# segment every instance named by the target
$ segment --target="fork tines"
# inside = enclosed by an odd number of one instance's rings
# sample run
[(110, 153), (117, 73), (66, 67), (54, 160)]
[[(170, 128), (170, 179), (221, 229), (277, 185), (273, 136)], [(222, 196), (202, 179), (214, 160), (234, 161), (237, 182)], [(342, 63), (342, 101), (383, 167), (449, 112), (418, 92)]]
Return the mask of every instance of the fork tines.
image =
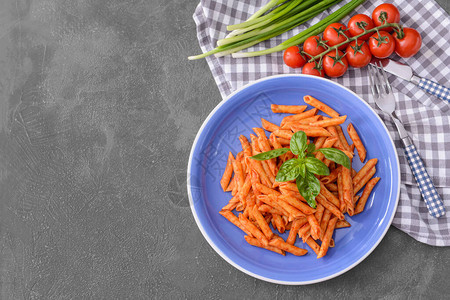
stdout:
[(373, 96), (378, 98), (384, 95), (392, 94), (392, 88), (388, 80), (385, 72), (381, 62), (374, 62), (374, 65), (370, 64), (368, 66), (368, 71), (371, 89)]

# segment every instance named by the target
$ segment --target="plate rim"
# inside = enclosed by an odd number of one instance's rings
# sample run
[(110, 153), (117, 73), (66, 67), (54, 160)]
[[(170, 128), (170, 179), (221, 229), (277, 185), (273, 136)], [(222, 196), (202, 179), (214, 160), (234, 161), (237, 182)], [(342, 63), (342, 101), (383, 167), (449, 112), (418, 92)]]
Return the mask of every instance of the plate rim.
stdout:
[[(198, 228), (211, 247), (226, 261), (231, 265), (244, 273), (253, 277), (267, 282), (285, 285), (307, 285), (326, 281), (341, 275), (355, 267), (371, 254), (384, 238), (391, 225), (397, 209), (399, 200), (401, 177), (399, 160), (397, 150), (393, 140), (385, 124), (376, 111), (370, 105), (354, 92), (341, 84), (325, 78), (316, 76), (301, 74), (280, 74), (265, 77), (248, 83), (233, 92), (216, 105), (203, 122), (197, 133), (191, 148), (187, 169), (187, 189), (190, 208)], [(190, 177), (194, 151), (196, 149), (199, 138), (209, 121), (219, 108), (237, 94), (243, 90), (258, 83), (277, 78), (288, 78), (286, 77), (312, 78), (325, 81), (344, 89), (352, 94), (371, 110), (381, 123), (385, 131), (388, 136), (395, 154), (395, 161), (398, 167), (397, 182), (397, 192), (393, 212), (389, 220), (387, 225), (377, 241), (374, 244), (362, 257), (344, 269), (340, 271), (322, 278), (306, 281), (290, 281), (278, 280), (259, 275), (248, 270), (242, 267), (233, 261), (215, 245), (206, 232), (203, 227), (194, 208), (194, 203), (190, 183)]]

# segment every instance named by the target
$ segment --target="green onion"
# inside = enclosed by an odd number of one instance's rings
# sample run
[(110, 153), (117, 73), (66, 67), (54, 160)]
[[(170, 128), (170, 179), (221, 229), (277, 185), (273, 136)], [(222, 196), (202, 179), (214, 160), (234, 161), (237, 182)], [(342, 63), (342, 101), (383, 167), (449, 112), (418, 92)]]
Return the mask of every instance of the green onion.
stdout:
[[(268, 11), (274, 7), (286, 1), (284, 0), (271, 0), (270, 2), (265, 5), (246, 20), (249, 21), (255, 19), (261, 16)], [(229, 30), (231, 29), (226, 28)]]
[[(295, 3), (297, 2), (302, 2), (297, 0), (298, 1), (291, 1), (290, 3), (286, 2), (285, 5), (283, 5), (275, 9), (270, 13), (264, 16), (255, 18), (251, 17), (246, 21), (242, 23), (227, 26), (227, 30), (230, 31), (237, 29), (240, 29), (248, 27), (248, 26), (253, 25), (267, 19), (271, 17), (281, 16), (283, 11), (284, 11), (284, 13), (288, 12), (285, 10), (289, 10), (299, 3)], [(271, 3), (275, 4), (270, 6), (273, 7), (285, 1), (276, 1), (272, 0), (267, 4), (271, 4)]]
[[(218, 57), (230, 54), (242, 50), (259, 43), (263, 41), (279, 35), (284, 32), (293, 28), (311, 19), (319, 13), (313, 12), (302, 18), (299, 24), (293, 24), (291, 27), (281, 31), (274, 30), (268, 33), (251, 37), (251, 38), (228, 45), (220, 46), (208, 52), (195, 56), (187, 58), (191, 60), (203, 58), (215, 53), (217, 57)], [(323, 8), (324, 10), (330, 6)]]
[[(260, 28), (251, 30), (245, 34), (244, 40), (238, 36), (232, 37), (222, 40), (220, 45), (214, 49), (205, 53), (195, 56), (187, 57), (191, 60), (203, 58), (213, 54), (220, 56), (231, 54), (245, 49), (266, 40), (279, 35), (309, 20), (326, 9), (343, 0), (324, 0), (313, 6), (311, 5), (319, 0), (306, 0), (304, 4), (297, 5), (302, 1), (300, 0), (293, 0), (291, 4), (295, 2), (296, 6), (291, 6), (290, 10), (286, 9), (288, 6), (274, 14), (270, 14), (274, 12), (279, 8), (286, 4), (286, 2), (267, 14), (273, 16), (277, 14), (278, 18), (266, 24), (264, 23)], [(253, 19), (253, 21), (266, 17), (264, 16)], [(279, 12), (284, 12), (284, 15), (279, 15)]]
[[(238, 43), (231, 45), (228, 45), (229, 50), (222, 51), (214, 55), (217, 57), (219, 57), (231, 54), (241, 50), (246, 49), (265, 40), (267, 40), (273, 37), (280, 35), (281, 33), (277, 31), (271, 34), (261, 38), (255, 37), (257, 38), (252, 38), (252, 41), (248, 42), (248, 40), (246, 41), (242, 41)], [(305, 16), (302, 22), (303, 23), (315, 17), (317, 13), (312, 13), (310, 14)], [(297, 24), (288, 29), (289, 30), (298, 26), (300, 24)], [(240, 45), (236, 47), (237, 44), (239, 44)]]
[(239, 53), (234, 53), (231, 55), (235, 58), (251, 57), (264, 55), (284, 50), (292, 46), (297, 45), (302, 43), (309, 37), (321, 33), (327, 26), (331, 24), (339, 21), (347, 15), (353, 10), (364, 2), (366, 0), (353, 0), (348, 3), (324, 19), (312, 26), (291, 38), (280, 44), (272, 48), (264, 50), (258, 51)]
[[(290, 3), (286, 2), (281, 5), (280, 5), (259, 19), (259, 23), (245, 27), (240, 29), (236, 29), (229, 33), (226, 37), (226, 38), (238, 35), (244, 33), (253, 29), (258, 28), (262, 26), (260, 23), (264, 22), (265, 19), (268, 18), (272, 17), (281, 10), (282, 10)], [(254, 19), (253, 16), (255, 15), (253, 15), (246, 21)], [(321, 1), (319, 0), (314, 0), (317, 1)]]
[[(286, 31), (294, 25), (297, 26), (304, 22), (304, 19), (301, 18), (314, 12), (314, 16), (317, 14), (316, 11), (322, 11), (330, 5), (333, 5), (343, 0), (325, 0), (287, 19), (283, 21), (269, 26), (263, 29), (248, 32), (241, 35), (221, 40), (219, 40), (217, 44), (221, 46), (233, 43), (239, 41), (247, 39), (257, 35), (261, 37), (265, 34), (272, 33), (276, 30), (277, 31)], [(308, 2), (313, 2), (316, 0), (311, 0)]]

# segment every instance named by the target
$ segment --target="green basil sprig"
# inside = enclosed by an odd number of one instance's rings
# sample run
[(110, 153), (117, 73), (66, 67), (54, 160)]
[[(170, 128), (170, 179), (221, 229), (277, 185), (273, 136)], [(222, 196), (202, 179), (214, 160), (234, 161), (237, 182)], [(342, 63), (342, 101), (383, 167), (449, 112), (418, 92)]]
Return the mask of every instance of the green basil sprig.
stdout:
[(275, 158), (282, 155), (286, 153), (291, 150), (288, 148), (279, 148), (281, 149), (276, 149), (265, 152), (260, 153), (251, 157), (253, 159), (261, 161), (262, 160), (269, 160), (273, 158)]
[(304, 131), (299, 131), (295, 133), (294, 133), (291, 139), (290, 144), (290, 148), (292, 153), (299, 156), (303, 158), (305, 155), (305, 151), (307, 147), (307, 137)]
[(330, 174), (329, 168), (320, 160), (314, 157), (307, 157), (305, 160), (305, 164), (309, 172), (310, 172), (317, 175), (325, 175), (325, 176)]
[(318, 149), (318, 151), (324, 154), (325, 158), (326, 158), (335, 162), (342, 165), (347, 168), (350, 169), (350, 160), (348, 156), (345, 153), (338, 149), (332, 148), (320, 148), (322, 149)]
[(302, 131), (298, 131), (292, 135), (290, 143), (290, 148), (281, 148), (257, 154), (250, 158), (257, 160), (268, 160), (284, 154), (289, 151), (298, 156), (283, 163), (279, 170), (275, 180), (278, 182), (285, 182), (295, 180), (298, 189), (300, 193), (311, 207), (315, 208), (317, 204), (315, 198), (320, 192), (320, 183), (314, 174), (319, 175), (330, 175), (329, 168), (321, 161), (313, 156), (313, 152), (321, 152), (328, 159), (342, 165), (350, 170), (350, 160), (345, 153), (340, 150), (333, 148), (323, 148), (316, 150), (314, 143), (308, 144), (306, 133)]
[(299, 177), (296, 180), (297, 187), (299, 191), (302, 196), (307, 202), (310, 207), (315, 208), (316, 208), (316, 203), (315, 198), (320, 192), (320, 183), (318, 179), (310, 172), (307, 172), (305, 178)]

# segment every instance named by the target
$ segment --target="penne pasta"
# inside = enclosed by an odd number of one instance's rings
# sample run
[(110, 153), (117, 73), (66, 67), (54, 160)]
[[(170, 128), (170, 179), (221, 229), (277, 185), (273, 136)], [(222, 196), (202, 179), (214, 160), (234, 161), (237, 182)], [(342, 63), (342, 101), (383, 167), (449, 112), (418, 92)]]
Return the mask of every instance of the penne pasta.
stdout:
[(338, 125), (339, 126), (335, 126), (339, 138), (339, 142), (342, 149), (350, 152), (351, 150), (351, 149), (343, 132), (342, 128)]
[(235, 160), (234, 157), (230, 151), (229, 154), (226, 166), (222, 177), (220, 181), (223, 191), (226, 191), (228, 186), (229, 186), (233, 171), (233, 161)]
[(306, 238), (306, 242), (311, 249), (317, 254), (315, 255), (318, 255), (320, 250), (320, 246), (316, 243), (314, 239), (310, 237), (309, 236), (307, 240)]
[(269, 243), (270, 246), (273, 246), (297, 256), (302, 256), (306, 254), (307, 254), (308, 251), (289, 244), (279, 239), (272, 239)]
[(222, 211), (228, 210), (231, 211), (236, 208), (237, 205), (240, 201), (238, 197), (234, 197), (232, 198), (231, 198), (227, 205), (222, 208)]
[(302, 212), (302, 214), (309, 215), (309, 214), (313, 214), (316, 210), (303, 202), (302, 202), (296, 198), (290, 195), (285, 195), (287, 194), (278, 196), (278, 199), (286, 203)]
[(289, 128), (293, 125), (303, 124), (304, 125), (308, 125), (313, 122), (319, 121), (320, 120), (322, 116), (318, 115), (317, 115), (303, 119), (287, 122), (283, 124), (280, 128), (283, 129), (291, 129)]
[(316, 200), (333, 214), (341, 220), (342, 220), (345, 218), (343, 214), (340, 209), (339, 209), (331, 203), (324, 198), (320, 193), (316, 198)]
[(260, 241), (263, 246), (267, 246), (268, 244), (268, 240), (260, 230), (250, 221), (242, 214), (239, 214), (239, 220), (242, 225), (251, 233), (251, 235), (258, 239), (258, 241)]
[(352, 176), (353, 185), (356, 185), (372, 168), (373, 167), (377, 164), (378, 160), (379, 159), (373, 158), (375, 159), (370, 159), (356, 174), (355, 176)]
[(306, 216), (305, 215), (305, 214), (301, 212), (301, 211), (284, 201), (277, 201), (277, 204), (281, 206), (286, 212), (294, 218), (298, 218)]
[(237, 217), (230, 211), (220, 211), (219, 213), (229, 221), (236, 226), (246, 233), (247, 235), (252, 236), (252, 234), (242, 225)]
[(233, 163), (233, 168), (235, 175), (236, 179), (236, 183), (237, 191), (241, 190), (243, 186), (245, 181), (245, 177), (244, 176), (241, 162), (239, 160), (235, 160)]
[(331, 192), (337, 192), (338, 190), (337, 184), (333, 183), (327, 183), (329, 184), (325, 184), (325, 187)]
[(376, 167), (371, 167), (373, 168), (369, 170), (369, 172), (364, 175), (364, 176), (354, 187), (353, 193), (354, 195), (359, 192), (366, 183), (375, 175), (376, 171)]
[(294, 132), (300, 131), (304, 131), (307, 136), (310, 137), (330, 136), (332, 135), (325, 129), (326, 128), (311, 126), (309, 125), (297, 124), (296, 125), (292, 125), (290, 129)]
[[(353, 125), (349, 124), (346, 130), (354, 144), (349, 145), (340, 126), (348, 119), (346, 115), (341, 116), (329, 106), (311, 96), (305, 96), (305, 101), (315, 108), (306, 111), (306, 105), (284, 105), (272, 104), (271, 109), (277, 113), (292, 113), (293, 115), (284, 117), (280, 125), (275, 124), (261, 117), (261, 127), (254, 127), (248, 138), (242, 134), (237, 137), (243, 150), (234, 155), (229, 151), (219, 187), (224, 191), (231, 192), (232, 197), (224, 205), (219, 213), (231, 223), (245, 232), (244, 238), (248, 244), (284, 255), (286, 251), (299, 256), (305, 255), (308, 251), (295, 246), (297, 236), (312, 249), (318, 258), (322, 258), (335, 243), (332, 236), (335, 229), (352, 227), (343, 214), (355, 215), (363, 211), (370, 195), (380, 178), (373, 177), (376, 172), (377, 159), (370, 159), (357, 173), (353, 168), (348, 169), (325, 157), (318, 149), (325, 148), (339, 149), (352, 160), (355, 147), (362, 162), (368, 154)], [(325, 176), (315, 175), (319, 182), (320, 187), (309, 186), (314, 192), (317, 207), (312, 208), (301, 194), (306, 196), (303, 182), (297, 186), (298, 172), (306, 172), (326, 174), (320, 170), (325, 168), (324, 163), (329, 169), (329, 174)], [(308, 156), (296, 155), (290, 151), (274, 151), (252, 159), (257, 154), (283, 148), (290, 148), (291, 139), (296, 131), (302, 131), (307, 135)], [(295, 169), (303, 166), (283, 165), (287, 161), (293, 158), (306, 159), (313, 156), (322, 161), (323, 164), (311, 159), (309, 164), (305, 164), (306, 170)], [(293, 148), (305, 147), (305, 139), (293, 142)], [(286, 178), (287, 182), (275, 181), (281, 167), (286, 168), (278, 179)], [(286, 241), (276, 234), (276, 229), (280, 233), (289, 232)], [(318, 110), (330, 116), (317, 115)], [(355, 194), (364, 188), (361, 196)], [(265, 132), (271, 132), (268, 138)], [(261, 160), (265, 155), (268, 160)], [(313, 171), (315, 162), (317, 170)], [(240, 212), (236, 216), (233, 211)]]
[(265, 246), (257, 239), (253, 237), (251, 237), (247, 235), (248, 236), (244, 236), (244, 237), (248, 244), (261, 248), (262, 248), (275, 252), (284, 256), (285, 255), (284, 251), (276, 247), (269, 245)]
[(355, 214), (361, 213), (363, 211), (368, 198), (373, 189), (380, 179), (379, 177), (374, 177), (376, 178), (373, 178), (367, 183), (365, 188), (363, 192), (355, 209)]
[(301, 113), (299, 114), (288, 116), (282, 119), (280, 126), (282, 126), (286, 123), (291, 122), (293, 122), (311, 117), (315, 115), (317, 115), (316, 114), (318, 110), (315, 108)]
[(305, 96), (303, 98), (305, 102), (306, 103), (318, 109), (332, 117), (339, 117), (339, 115), (337, 112), (327, 105), (313, 97), (309, 95)]
[(274, 222), (275, 226), (274, 226), (280, 233), (284, 233), (285, 231), (285, 225), (280, 215), (276, 214), (274, 214), (272, 215), (272, 219)]
[(317, 258), (320, 258), (326, 255), (327, 252), (330, 245), (330, 242), (332, 238), (332, 235), (334, 231), (337, 220), (338, 220), (337, 217), (332, 217), (328, 223), (326, 231), (323, 237), (321, 246)]
[(354, 147), (356, 148), (361, 162), (364, 162), (367, 152), (361, 140), (352, 123), (350, 123), (347, 128), (347, 131), (350, 137), (353, 142)]
[[(308, 125), (312, 126), (321, 127), (326, 127), (339, 125), (344, 123), (347, 117), (346, 115), (338, 117), (329, 119), (313, 122), (312, 122)], [(331, 136), (331, 133), (330, 134)]]
[(315, 240), (319, 239), (321, 235), (321, 231), (320, 226), (317, 220), (314, 215), (308, 215), (307, 218), (308, 222), (311, 227), (311, 235)]
[(235, 177), (231, 178), (230, 182), (227, 188), (226, 188), (225, 192), (229, 192), (233, 190), (235, 183), (235, 178), (233, 178)]
[(239, 140), (240, 140), (244, 155), (244, 157), (251, 157), (252, 155), (252, 149), (250, 144), (248, 140), (245, 136), (241, 135), (239, 136)]
[(306, 218), (298, 218), (300, 219), (295, 219), (292, 223), (292, 225), (290, 229), (289, 235), (286, 241), (286, 243), (293, 245), (294, 245), (299, 230), (301, 226), (302, 226), (308, 222)]
[(262, 118), (261, 119), (262, 127), (266, 130), (270, 132), (272, 132), (276, 130), (280, 129), (280, 127)]
[(335, 227), (336, 229), (340, 228), (344, 228), (351, 227), (350, 223), (348, 221), (344, 220), (338, 220)]
[(268, 240), (272, 239), (273, 233), (263, 216), (256, 206), (253, 206), (251, 213), (255, 219), (259, 226), (261, 230)]
[(271, 104), (271, 109), (273, 113), (284, 113), (299, 114), (303, 112), (307, 107), (306, 105), (283, 105)]
[[(290, 140), (293, 134), (294, 133), (290, 130), (285, 130), (281, 129), (273, 132), (274, 135), (279, 138), (283, 139)], [(281, 144), (281, 139), (280, 142)]]
[(322, 182), (320, 182), (320, 188), (321, 186), (320, 193), (321, 195), (331, 203), (337, 207), (341, 206), (340, 205), (340, 202), (338, 198), (330, 192)]
[(342, 167), (341, 168), (341, 173), (343, 201), (344, 201), (347, 211), (347, 212), (351, 217), (354, 213), (354, 205), (353, 200), (354, 192), (352, 180), (351, 176), (351, 172), (348, 168)]
[(320, 224), (321, 230), (321, 234), (320, 239), (323, 239), (325, 232), (327, 228), (328, 223), (332, 215), (332, 214), (327, 208), (324, 213)]
[(316, 212), (314, 213), (315, 217), (319, 223), (321, 222), (325, 208), (319, 203), (317, 203)]

